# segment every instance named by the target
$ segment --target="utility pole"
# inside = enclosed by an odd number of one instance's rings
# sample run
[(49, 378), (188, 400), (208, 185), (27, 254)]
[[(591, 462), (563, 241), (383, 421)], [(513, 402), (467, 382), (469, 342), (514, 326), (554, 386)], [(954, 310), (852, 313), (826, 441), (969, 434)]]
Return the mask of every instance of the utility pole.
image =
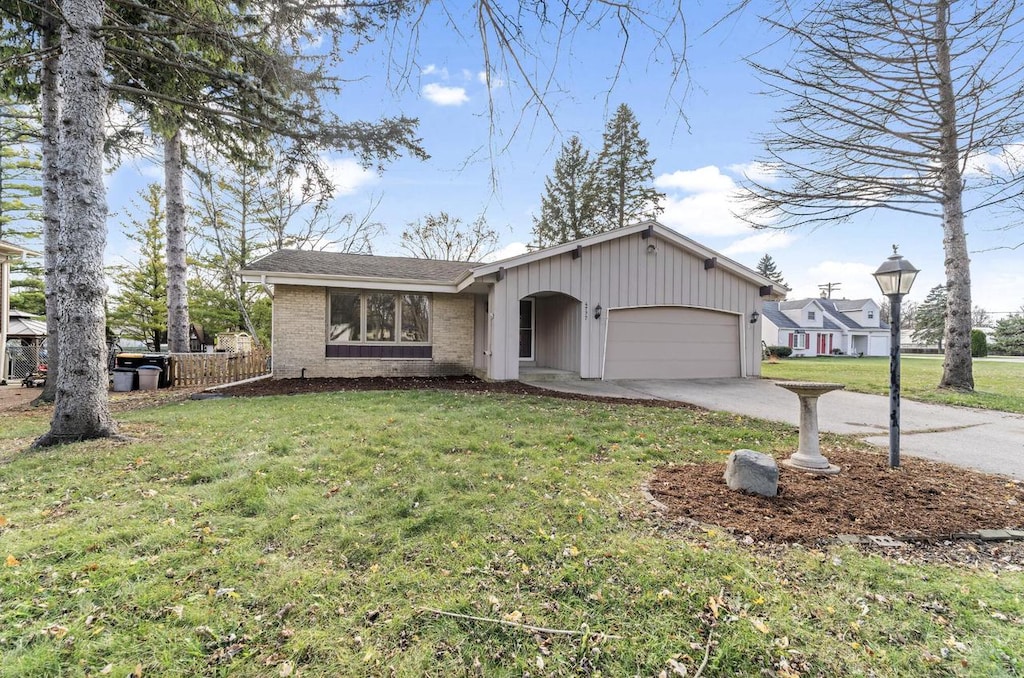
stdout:
[(832, 293), (834, 291), (838, 291), (842, 283), (836, 282), (828, 282), (828, 283), (817, 285), (821, 291), (821, 298), (826, 298), (831, 299)]

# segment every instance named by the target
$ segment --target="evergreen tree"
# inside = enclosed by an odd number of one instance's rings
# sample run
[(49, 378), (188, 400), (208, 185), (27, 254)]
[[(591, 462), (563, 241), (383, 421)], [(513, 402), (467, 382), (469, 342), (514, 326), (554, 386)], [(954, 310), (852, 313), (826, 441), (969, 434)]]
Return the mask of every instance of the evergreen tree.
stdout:
[(648, 157), (648, 142), (640, 134), (638, 121), (628, 105), (622, 103), (607, 124), (603, 137), (603, 147), (597, 159), (595, 173), (600, 199), (598, 210), (599, 231), (609, 230), (647, 219), (656, 218), (664, 209), (660, 202), (665, 196), (653, 187), (653, 170), (655, 159)]
[(785, 287), (786, 284), (780, 271), (779, 272), (773, 259), (769, 254), (765, 254), (758, 263), (755, 269), (765, 277)]
[(942, 350), (944, 335), (945, 319), (947, 304), (947, 289), (945, 285), (940, 284), (931, 289), (923, 302), (918, 305), (914, 314), (914, 330), (912, 335), (913, 341), (927, 344), (937, 344), (940, 350)]
[(993, 335), (994, 349), (1002, 353), (1010, 355), (1024, 355), (1024, 307), (1019, 313), (1012, 313), (996, 322)]
[(589, 153), (583, 146), (579, 136), (573, 135), (563, 146), (553, 168), (553, 174), (545, 179), (545, 194), (542, 199), (540, 218), (534, 218), (533, 234), (536, 244), (542, 248), (571, 241), (593, 234), (596, 227), (595, 220), (598, 203), (598, 195), (593, 165)]
[(139, 245), (139, 251), (131, 263), (113, 267), (113, 281), (118, 291), (111, 298), (112, 310), (107, 321), (121, 336), (145, 342), (155, 351), (160, 351), (167, 335), (167, 269), (165, 261), (163, 191), (159, 184), (151, 184), (139, 193), (144, 203), (138, 211), (145, 211), (145, 221), (132, 220), (125, 230), (125, 236)]

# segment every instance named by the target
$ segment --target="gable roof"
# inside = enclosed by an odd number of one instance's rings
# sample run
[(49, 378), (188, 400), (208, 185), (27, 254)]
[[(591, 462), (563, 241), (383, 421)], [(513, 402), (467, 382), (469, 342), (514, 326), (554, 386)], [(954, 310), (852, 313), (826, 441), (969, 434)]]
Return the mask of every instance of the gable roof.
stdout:
[(717, 266), (755, 285), (773, 287), (773, 296), (786, 294), (787, 288), (740, 264), (654, 221), (646, 221), (566, 243), (487, 263), (443, 261), (402, 257), (350, 254), (320, 251), (280, 250), (251, 263), (238, 273), (244, 281), (267, 284), (334, 285), (341, 283), (373, 289), (400, 289), (411, 291), (462, 292), (485, 276), (492, 276), (504, 268), (511, 268), (574, 251), (579, 247), (586, 247), (647, 231), (703, 259), (715, 258)]
[(574, 241), (536, 250), (502, 260), (479, 265), (473, 271), (474, 276), (480, 277), (496, 273), (502, 268), (511, 268), (524, 265), (547, 258), (572, 252), (578, 247), (588, 247), (612, 240), (648, 231), (703, 259), (713, 258), (717, 260), (716, 265), (759, 286), (771, 286), (774, 294), (784, 295), (789, 289), (753, 270), (653, 220), (649, 220), (614, 229)]
[(7, 331), (7, 338), (22, 338), (43, 337), (47, 336), (46, 325), (44, 322), (29, 314), (18, 310), (12, 309), (9, 314), (9, 325)]
[(867, 298), (869, 299), (859, 299), (853, 300), (841, 299), (831, 300), (834, 306), (841, 312), (856, 310), (861, 310), (869, 301), (877, 306), (873, 299)]
[[(784, 313), (780, 310), (792, 302), (772, 302), (766, 301), (763, 305), (762, 314), (780, 329), (797, 329), (802, 330), (806, 329), (817, 330), (840, 330), (843, 329), (826, 316), (822, 317), (822, 327), (811, 326), (807, 327), (800, 324)], [(806, 304), (799, 303), (792, 308), (803, 308)]]

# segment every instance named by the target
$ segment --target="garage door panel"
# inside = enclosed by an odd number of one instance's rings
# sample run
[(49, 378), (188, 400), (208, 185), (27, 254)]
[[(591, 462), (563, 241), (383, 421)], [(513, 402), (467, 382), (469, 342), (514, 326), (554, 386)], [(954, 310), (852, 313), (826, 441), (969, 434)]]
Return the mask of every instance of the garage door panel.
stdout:
[(739, 335), (738, 319), (736, 315), (711, 310), (674, 307), (648, 307), (629, 309), (617, 309), (610, 311), (606, 347), (604, 379), (643, 378), (708, 378), (740, 376)]

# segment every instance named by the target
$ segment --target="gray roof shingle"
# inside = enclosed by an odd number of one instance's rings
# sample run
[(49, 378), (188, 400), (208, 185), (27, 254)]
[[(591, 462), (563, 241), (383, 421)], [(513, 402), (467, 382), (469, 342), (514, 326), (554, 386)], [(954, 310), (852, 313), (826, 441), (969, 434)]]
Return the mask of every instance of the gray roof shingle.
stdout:
[(394, 279), (442, 283), (455, 283), (479, 263), (446, 261), (399, 257), (352, 254), (320, 251), (280, 250), (249, 264), (242, 272), (250, 274), (269, 273), (291, 273), (342, 277)]

